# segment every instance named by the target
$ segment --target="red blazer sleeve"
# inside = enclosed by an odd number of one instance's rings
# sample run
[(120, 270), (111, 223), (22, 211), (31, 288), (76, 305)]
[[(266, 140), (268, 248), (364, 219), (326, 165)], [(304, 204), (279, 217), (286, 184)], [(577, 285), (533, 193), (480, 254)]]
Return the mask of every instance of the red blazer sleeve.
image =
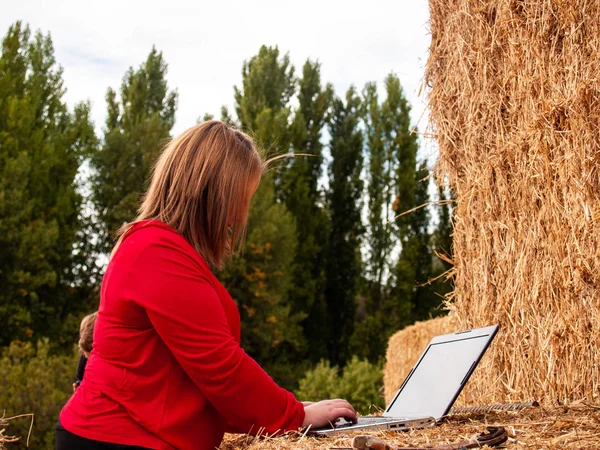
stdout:
[(256, 432), (260, 427), (269, 433), (299, 429), (304, 419), (304, 410), (302, 404), (296, 400), (293, 394), (276, 385), (268, 375), (237, 343), (229, 327), (221, 302), (199, 262), (189, 255), (180, 243), (165, 238), (146, 247), (142, 250), (131, 270), (131, 282), (136, 288), (136, 299), (145, 309), (155, 329), (181, 366), (211, 403), (232, 427), (241, 432)]

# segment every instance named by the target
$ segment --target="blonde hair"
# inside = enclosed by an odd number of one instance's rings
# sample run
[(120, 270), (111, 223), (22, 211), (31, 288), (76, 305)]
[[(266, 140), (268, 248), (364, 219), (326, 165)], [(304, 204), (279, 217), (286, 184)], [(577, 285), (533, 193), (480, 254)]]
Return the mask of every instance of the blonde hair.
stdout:
[[(246, 201), (251, 180), (260, 180), (266, 164), (249, 136), (220, 121), (211, 120), (192, 127), (170, 141), (157, 160), (149, 187), (144, 197), (136, 219), (119, 230), (119, 239), (113, 251), (113, 255), (127, 231), (137, 222), (148, 220), (158, 220), (172, 227), (180, 234), (213, 266), (220, 268), (225, 260), (242, 244), (245, 232), (248, 206)], [(228, 219), (232, 219), (231, 228)]]
[(96, 322), (97, 312), (88, 315), (83, 318), (80, 325), (80, 336), (78, 344), (80, 354), (81, 353), (90, 353), (92, 349), (93, 343), (93, 335), (95, 323)]

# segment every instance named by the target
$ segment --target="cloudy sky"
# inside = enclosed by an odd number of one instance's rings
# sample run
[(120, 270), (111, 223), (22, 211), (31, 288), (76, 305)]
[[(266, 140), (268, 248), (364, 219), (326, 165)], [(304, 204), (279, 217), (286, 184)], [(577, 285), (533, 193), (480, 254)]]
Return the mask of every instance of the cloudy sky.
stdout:
[[(322, 62), (322, 80), (332, 83), (340, 96), (352, 83), (361, 90), (367, 80), (381, 83), (391, 70), (399, 76), (413, 109), (413, 122), (417, 123), (425, 110), (424, 99), (417, 96), (422, 79), (430, 38), (428, 28), (428, 0), (376, 0), (362, 1), (322, 0), (318, 1), (252, 0), (209, 1), (197, 0), (136, 1), (130, 0), (0, 0), (0, 29), (3, 36), (11, 23), (20, 20), (45, 33), (50, 32), (54, 42), (57, 60), (63, 66), (68, 104), (87, 99), (91, 100), (94, 121), (100, 130), (105, 118), (105, 93), (109, 86), (118, 87), (128, 66), (138, 67), (145, 59), (153, 44), (162, 52), (169, 66), (168, 83), (179, 90), (179, 106), (174, 133), (179, 132), (194, 124), (197, 118), (207, 112), (218, 115), (222, 104), (232, 105), (233, 86), (240, 84), (242, 62), (257, 53), (261, 45), (278, 46), (283, 53), (288, 52), (298, 72), (307, 58)], [(424, 129), (426, 116), (419, 121), (419, 128)]]

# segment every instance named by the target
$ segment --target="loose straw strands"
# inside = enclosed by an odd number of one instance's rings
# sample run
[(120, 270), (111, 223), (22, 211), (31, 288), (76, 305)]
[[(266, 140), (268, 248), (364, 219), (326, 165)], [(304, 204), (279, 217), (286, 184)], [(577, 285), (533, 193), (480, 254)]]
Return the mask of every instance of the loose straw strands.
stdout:
[(466, 439), (485, 431), (487, 426), (504, 426), (509, 434), (509, 440), (506, 446), (512, 450), (536, 449), (565, 450), (597, 449), (600, 438), (600, 410), (596, 407), (579, 402), (565, 407), (555, 408), (530, 408), (520, 411), (504, 411), (453, 415), (440, 425), (401, 433), (376, 431), (368, 432), (362, 431), (352, 434), (330, 438), (317, 438), (296, 433), (281, 437), (266, 439), (260, 439), (227, 435), (219, 450), (295, 450), (338, 449), (351, 448), (352, 437), (357, 434), (367, 434), (378, 437), (389, 443), (399, 446), (411, 446), (420, 447), (454, 443)]
[(15, 416), (10, 417), (6, 417), (5, 410), (0, 418), (0, 450), (4, 450), (7, 443), (13, 443), (19, 441), (21, 438), (17, 436), (5, 435), (6, 429), (10, 424), (10, 421), (16, 419), (24, 417), (30, 417), (31, 421), (26, 443), (28, 447), (33, 425), (34, 418), (34, 414), (23, 414)]
[(455, 288), (449, 305), (462, 329), (499, 323), (502, 329), (469, 384), (482, 398), (470, 398), (477, 404), (488, 402), (506, 403), (536, 399), (549, 404), (563, 404), (581, 398), (598, 404), (600, 377), (600, 224), (596, 219), (600, 212), (600, 0), (430, 0), (432, 42), (426, 72), (432, 131), (439, 143), (438, 179), (447, 180), (453, 192)]

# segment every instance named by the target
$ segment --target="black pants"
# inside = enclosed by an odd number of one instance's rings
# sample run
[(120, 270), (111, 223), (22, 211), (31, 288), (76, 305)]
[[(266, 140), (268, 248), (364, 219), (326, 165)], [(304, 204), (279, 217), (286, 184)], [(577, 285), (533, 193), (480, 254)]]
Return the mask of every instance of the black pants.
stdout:
[(143, 447), (109, 443), (87, 439), (76, 435), (64, 429), (59, 422), (55, 425), (56, 439), (55, 441), (56, 445), (56, 450), (150, 450)]

